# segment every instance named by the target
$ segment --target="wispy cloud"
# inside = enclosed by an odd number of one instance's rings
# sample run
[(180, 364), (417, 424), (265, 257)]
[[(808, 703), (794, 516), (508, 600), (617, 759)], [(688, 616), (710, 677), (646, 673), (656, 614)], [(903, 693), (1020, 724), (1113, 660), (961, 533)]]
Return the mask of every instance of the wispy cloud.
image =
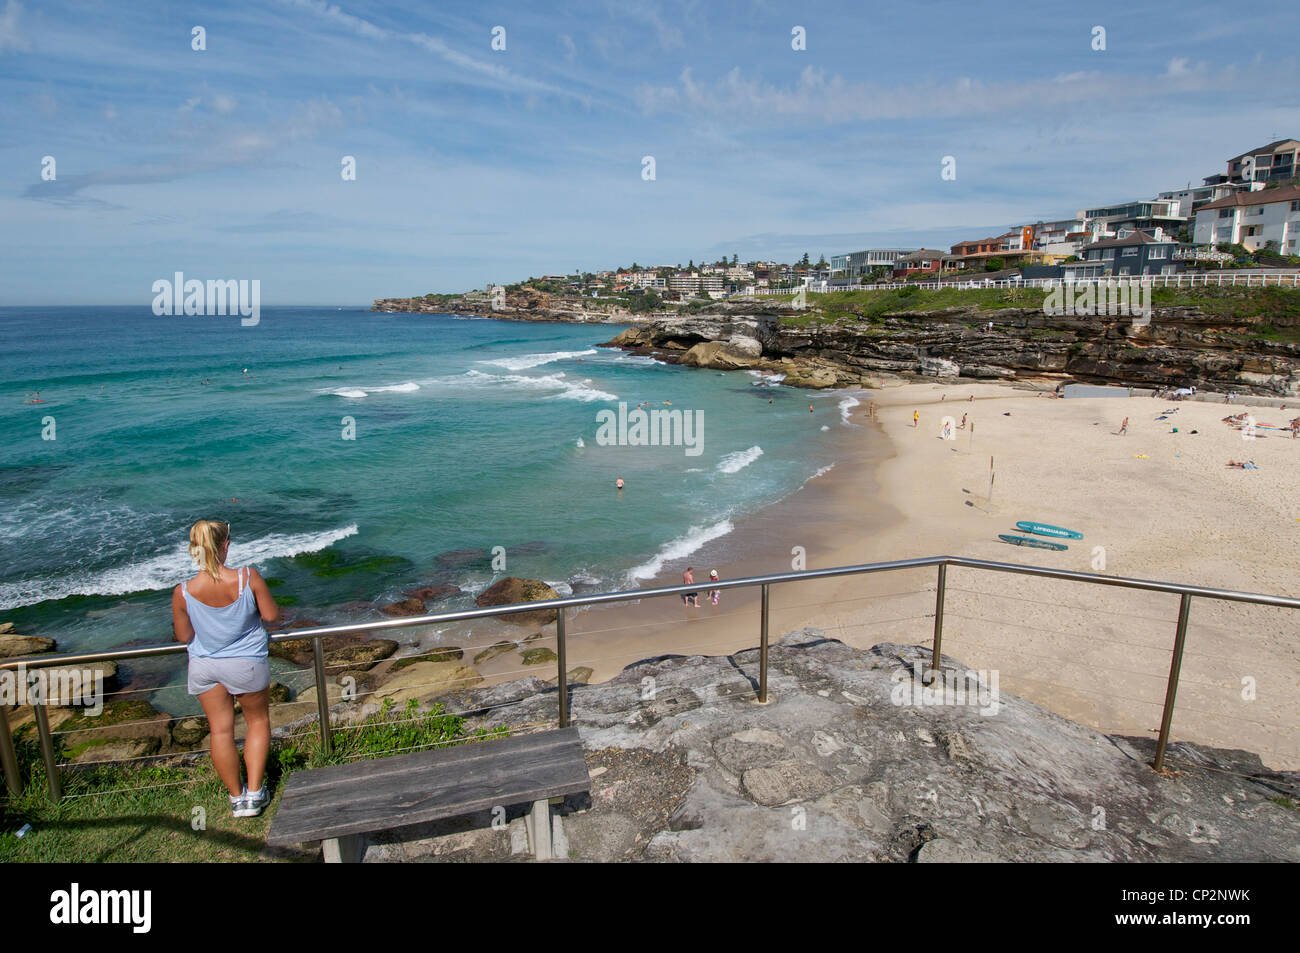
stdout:
[(23, 9), (17, 0), (7, 0), (4, 10), (0, 17), (0, 55), (7, 50), (26, 51), (30, 49), (30, 42), (21, 31), (19, 22)]
[(590, 99), (584, 94), (576, 93), (543, 81), (520, 75), (503, 66), (469, 54), (450, 45), (441, 38), (419, 31), (411, 32), (383, 28), (372, 22), (346, 12), (337, 5), (321, 0), (282, 0), (287, 4), (315, 15), (360, 36), (377, 42), (396, 41), (412, 45), (437, 57), (456, 69), (464, 80), (474, 79), (483, 84), (505, 91), (538, 94), (546, 94), (583, 101)]
[(684, 68), (673, 86), (640, 85), (635, 95), (644, 113), (707, 114), (833, 123), (1003, 113), (1009, 110), (1047, 109), (1116, 97), (1160, 97), (1205, 92), (1256, 92), (1261, 82), (1293, 85), (1297, 75), (1295, 59), (1213, 69), (1206, 63), (1175, 56), (1161, 73), (1123, 73), (1115, 71), (1089, 70), (1014, 80), (990, 81), (964, 76), (945, 82), (922, 82), (890, 86), (852, 81), (813, 66), (805, 67), (795, 82), (781, 86), (753, 76), (736, 67), (712, 81), (698, 81), (690, 67)]

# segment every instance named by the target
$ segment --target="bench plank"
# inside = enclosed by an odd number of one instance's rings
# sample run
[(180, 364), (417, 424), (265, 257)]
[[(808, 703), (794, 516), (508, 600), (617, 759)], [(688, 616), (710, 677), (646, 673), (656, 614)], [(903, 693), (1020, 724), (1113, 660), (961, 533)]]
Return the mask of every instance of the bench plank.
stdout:
[(287, 845), (394, 828), (506, 806), (588, 791), (591, 783), (576, 728), (572, 728), (499, 740), (471, 743), (441, 750), (418, 752), (291, 774), (266, 841), (271, 846)]

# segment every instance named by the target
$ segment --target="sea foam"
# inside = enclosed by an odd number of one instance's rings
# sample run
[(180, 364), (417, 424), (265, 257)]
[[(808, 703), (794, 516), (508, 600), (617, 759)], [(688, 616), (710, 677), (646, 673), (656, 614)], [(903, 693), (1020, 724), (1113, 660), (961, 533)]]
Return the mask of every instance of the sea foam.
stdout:
[(578, 351), (559, 351), (480, 361), (479, 363), (502, 367), (508, 370), (515, 371), (523, 370), (551, 363), (562, 360), (599, 354), (595, 348)]
[(718, 472), (729, 474), (735, 473), (746, 467), (764, 453), (761, 447), (756, 445), (745, 450), (732, 452), (724, 456), (717, 465)]
[[(195, 564), (183, 543), (175, 549), (132, 564), (97, 571), (73, 577), (41, 577), (17, 582), (0, 584), (0, 611), (49, 600), (63, 599), (70, 596), (117, 595), (170, 588), (196, 572)], [(260, 565), (271, 559), (318, 551), (357, 533), (359, 528), (354, 524), (341, 528), (314, 533), (272, 534), (245, 542), (232, 542), (227, 561), (231, 566)]]
[(652, 559), (631, 569), (628, 574), (629, 580), (634, 583), (638, 580), (652, 578), (658, 574), (668, 562), (685, 558), (695, 552), (707, 543), (730, 533), (734, 530), (734, 524), (728, 519), (724, 519), (712, 525), (704, 527), (694, 526), (687, 533), (664, 545)]

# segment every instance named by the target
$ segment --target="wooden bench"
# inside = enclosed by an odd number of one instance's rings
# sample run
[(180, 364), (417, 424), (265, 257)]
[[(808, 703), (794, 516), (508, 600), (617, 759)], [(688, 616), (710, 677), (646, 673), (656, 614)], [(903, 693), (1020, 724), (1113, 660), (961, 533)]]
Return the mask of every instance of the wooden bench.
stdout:
[(538, 860), (551, 858), (550, 798), (589, 791), (590, 781), (577, 729), (573, 727), (295, 772), (289, 777), (266, 841), (271, 847), (321, 841), (326, 862), (359, 862), (363, 853), (362, 834), (525, 803), (533, 804), (527, 825), (534, 855)]

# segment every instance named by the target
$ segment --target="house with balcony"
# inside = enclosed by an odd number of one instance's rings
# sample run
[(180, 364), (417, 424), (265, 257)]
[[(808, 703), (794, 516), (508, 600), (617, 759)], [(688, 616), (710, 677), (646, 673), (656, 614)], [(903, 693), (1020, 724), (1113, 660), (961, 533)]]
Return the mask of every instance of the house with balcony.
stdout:
[[(1084, 264), (1093, 266), (1100, 265), (1101, 274), (1119, 277), (1175, 274), (1184, 270), (1184, 262), (1176, 257), (1181, 244), (1158, 228), (1151, 231), (1121, 229), (1117, 236), (1091, 243), (1084, 248)], [(1076, 270), (1076, 277), (1081, 277), (1080, 270)]]
[(1118, 234), (1121, 230), (1152, 231), (1157, 228), (1170, 232), (1176, 231), (1189, 222), (1187, 216), (1183, 215), (1180, 201), (1171, 200), (1141, 200), (1115, 205), (1081, 210), (1079, 215), (1086, 220), (1088, 231), (1098, 238), (1103, 238)]
[(1000, 235), (959, 243), (952, 246), (949, 255), (944, 258), (942, 268), (950, 270), (982, 270), (989, 260), (1000, 257), (1005, 265), (1017, 264), (1029, 260), (1033, 255), (1033, 250), (1026, 241), (1025, 229), (1017, 228)]
[(1200, 245), (1239, 244), (1253, 251), (1270, 246), (1282, 254), (1300, 255), (1300, 185), (1236, 193), (1205, 205), (1197, 212), (1193, 236), (1195, 242)]
[(1237, 184), (1257, 182), (1267, 183), (1283, 181), (1300, 176), (1300, 142), (1295, 139), (1282, 139), (1251, 150), (1227, 160), (1227, 177), (1229, 182)]
[(909, 249), (870, 249), (831, 257), (829, 277), (850, 279), (866, 277), (877, 268), (884, 267), (892, 269), (902, 255), (907, 254)]

